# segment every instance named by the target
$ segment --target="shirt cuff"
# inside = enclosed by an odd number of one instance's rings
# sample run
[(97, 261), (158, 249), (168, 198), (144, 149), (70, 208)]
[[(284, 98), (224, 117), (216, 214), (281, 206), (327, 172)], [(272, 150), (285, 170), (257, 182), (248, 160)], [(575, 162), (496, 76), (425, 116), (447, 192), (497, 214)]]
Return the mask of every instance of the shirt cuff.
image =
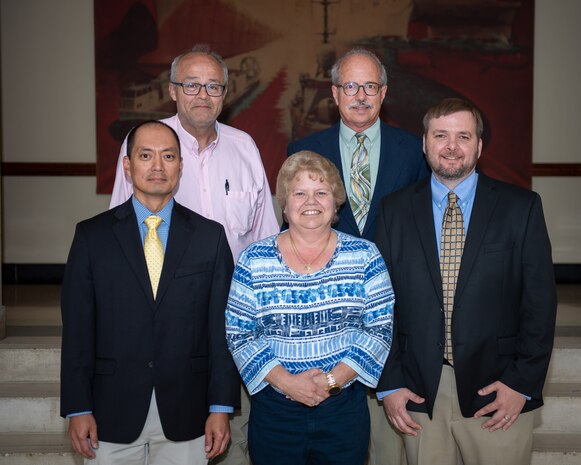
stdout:
[(226, 413), (230, 414), (234, 412), (234, 408), (230, 406), (215, 405), (211, 405), (209, 409), (210, 414), (211, 413)]
[(82, 412), (67, 414), (66, 417), (67, 418), (83, 415), (88, 414), (92, 414), (92, 411), (84, 411), (86, 412)]
[(400, 388), (396, 389), (386, 391), (376, 392), (377, 399), (380, 401), (382, 401), (384, 397), (385, 397), (399, 390)]

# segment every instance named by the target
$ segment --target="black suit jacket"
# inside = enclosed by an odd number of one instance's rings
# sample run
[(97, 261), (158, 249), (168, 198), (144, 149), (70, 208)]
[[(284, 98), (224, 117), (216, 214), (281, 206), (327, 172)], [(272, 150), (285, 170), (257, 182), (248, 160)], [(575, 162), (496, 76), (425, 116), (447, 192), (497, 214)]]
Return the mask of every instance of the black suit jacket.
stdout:
[[(525, 403), (524, 412), (542, 406), (542, 391), (552, 350), (556, 310), (556, 294), (550, 245), (539, 196), (533, 192), (500, 182), (480, 173), (458, 278), (452, 321), (453, 349), (458, 396), (462, 414), (467, 418), (494, 399), (495, 394), (484, 397), (478, 395), (477, 390), (499, 380), (518, 392), (533, 397)], [(383, 391), (406, 387), (427, 400), (422, 404), (408, 403), (408, 409), (428, 413), (431, 417), (438, 387), (444, 354), (444, 320), (441, 279), (433, 216), (430, 182), (429, 178), (389, 196), (383, 200), (379, 216), (376, 242), (388, 266), (396, 298), (393, 345), (377, 389)]]
[[(421, 140), (413, 134), (391, 126), (381, 121), (380, 125), (381, 137), (380, 160), (368, 217), (362, 234), (360, 233), (348, 199), (339, 213), (340, 218), (335, 228), (356, 237), (363, 237), (369, 240), (373, 240), (376, 227), (376, 219), (381, 199), (386, 195), (427, 176), (430, 172), (423, 155)], [(343, 173), (340, 150), (339, 138), (340, 122), (332, 127), (308, 136), (303, 139), (290, 143), (287, 150), (287, 156), (302, 150), (309, 150), (317, 153), (327, 158), (335, 164), (339, 171), (343, 182), (350, 182), (350, 173)]]
[(100, 439), (108, 442), (127, 443), (136, 440), (144, 425), (154, 387), (163, 430), (167, 438), (175, 441), (190, 440), (203, 435), (209, 404), (239, 406), (239, 375), (226, 346), (224, 314), (234, 263), (222, 226), (175, 203), (157, 297), (154, 301), (135, 213), (130, 200), (118, 207), (78, 224), (65, 271), (61, 301), (63, 324), (61, 382), (61, 415), (92, 410), (96, 419)]

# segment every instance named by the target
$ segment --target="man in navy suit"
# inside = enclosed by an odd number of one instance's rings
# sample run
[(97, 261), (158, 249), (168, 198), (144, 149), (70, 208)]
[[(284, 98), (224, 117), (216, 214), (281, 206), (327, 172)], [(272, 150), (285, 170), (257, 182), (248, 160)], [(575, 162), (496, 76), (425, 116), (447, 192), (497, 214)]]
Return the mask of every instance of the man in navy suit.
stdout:
[(352, 204), (348, 201), (340, 212), (339, 222), (335, 225), (336, 229), (355, 236), (373, 240), (377, 214), (381, 198), (394, 191), (429, 175), (429, 170), (423, 156), (421, 141), (416, 135), (384, 123), (379, 118), (382, 103), (388, 91), (386, 69), (377, 57), (370, 51), (359, 47), (351, 50), (337, 60), (331, 71), (333, 97), (338, 107), (341, 118), (340, 122), (327, 129), (290, 143), (287, 150), (288, 156), (305, 149), (313, 151), (331, 160), (339, 170), (349, 198), (352, 191), (352, 159), (357, 147), (357, 135), (361, 134), (365, 135), (364, 145), (369, 155), (371, 189), (367, 214), (361, 230), (354, 217)]
[[(354, 201), (347, 201), (339, 213), (339, 221), (334, 228), (357, 237), (373, 240), (380, 201), (382, 197), (429, 175), (429, 171), (423, 155), (421, 140), (416, 135), (384, 123), (379, 118), (382, 103), (388, 91), (386, 69), (376, 55), (366, 49), (354, 48), (338, 59), (331, 71), (333, 97), (338, 107), (341, 119), (336, 125), (289, 144), (286, 154), (291, 155), (302, 150), (314, 151), (329, 159), (337, 166), (345, 186), (348, 198), (352, 200), (353, 186), (353, 160), (358, 152), (358, 138), (362, 138), (369, 162), (369, 195), (365, 202), (363, 216), (354, 217)], [(380, 406), (374, 398), (369, 398), (369, 406), (371, 421), (371, 439), (369, 465), (399, 465), (406, 462), (401, 439), (388, 422)]]
[[(182, 463), (201, 465), (225, 451), (230, 439), (229, 415), (240, 402), (239, 376), (226, 346), (224, 314), (233, 268), (232, 256), (222, 226), (187, 209), (174, 201), (173, 194), (180, 177), (182, 165), (178, 136), (170, 127), (159, 121), (148, 121), (137, 126), (129, 133), (124, 167), (133, 184), (134, 196), (119, 206), (78, 224), (65, 271), (61, 302), (63, 325), (61, 379), (61, 415), (69, 418), (69, 434), (74, 450), (95, 464)], [(154, 235), (146, 224), (152, 219), (158, 223), (156, 242), (159, 260), (163, 263), (160, 275), (155, 273), (144, 251), (144, 244)]]
[[(376, 242), (388, 266), (396, 297), (393, 344), (377, 389), (391, 422), (405, 434), (405, 447), (409, 465), (456, 464), (460, 454), (465, 464), (530, 465), (534, 411), (543, 404), (542, 392), (552, 350), (556, 310), (556, 293), (550, 244), (539, 195), (528, 190), (492, 179), (474, 170), (482, 149), (482, 116), (472, 104), (460, 99), (445, 99), (430, 109), (424, 118), (424, 149), (433, 173), (431, 177), (392, 194), (383, 200), (378, 218)], [(448, 284), (448, 261), (452, 248), (457, 279), (455, 287)], [(461, 245), (452, 247), (448, 232), (455, 225), (454, 237)]]

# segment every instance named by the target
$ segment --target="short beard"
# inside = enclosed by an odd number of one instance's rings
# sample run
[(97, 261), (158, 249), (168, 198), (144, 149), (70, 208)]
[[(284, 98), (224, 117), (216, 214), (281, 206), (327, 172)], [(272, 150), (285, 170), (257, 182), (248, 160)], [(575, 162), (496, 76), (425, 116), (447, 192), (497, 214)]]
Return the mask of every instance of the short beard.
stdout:
[(461, 179), (471, 171), (473, 167), (469, 166), (463, 166), (453, 169), (447, 169), (440, 167), (436, 168), (432, 167), (432, 171), (439, 177), (443, 179), (450, 180), (454, 180)]

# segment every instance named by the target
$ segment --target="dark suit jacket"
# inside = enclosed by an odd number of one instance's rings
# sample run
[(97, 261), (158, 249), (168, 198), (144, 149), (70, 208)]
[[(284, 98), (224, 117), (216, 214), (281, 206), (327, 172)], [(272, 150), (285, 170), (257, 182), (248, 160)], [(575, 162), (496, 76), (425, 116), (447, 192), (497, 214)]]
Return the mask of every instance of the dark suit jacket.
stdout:
[[(430, 172), (424, 158), (420, 139), (412, 133), (393, 127), (381, 121), (380, 125), (381, 137), (380, 160), (368, 217), (362, 234), (360, 233), (348, 200), (339, 213), (340, 218), (335, 228), (356, 237), (363, 237), (369, 240), (373, 240), (376, 227), (376, 219), (381, 199), (386, 195), (427, 176)], [(350, 182), (350, 173), (343, 174), (340, 151), (339, 138), (340, 122), (332, 127), (308, 136), (300, 140), (290, 143), (287, 150), (287, 156), (302, 150), (308, 150), (313, 151), (327, 158), (335, 164), (339, 171), (343, 182)]]
[[(460, 268), (454, 304), (452, 324), (453, 348), (458, 395), (462, 414), (467, 418), (493, 400), (495, 395), (480, 397), (477, 390), (499, 380), (518, 392), (533, 397), (525, 403), (524, 412), (542, 406), (542, 391), (552, 350), (556, 310), (556, 294), (550, 245), (539, 196), (533, 192), (497, 181), (480, 174)], [(376, 242), (388, 266), (396, 298), (393, 345), (377, 389), (383, 391), (406, 387), (427, 400), (422, 404), (408, 403), (408, 409), (432, 414), (441, 372), (444, 353), (444, 321), (441, 278), (433, 217), (430, 182), (429, 178), (389, 196), (381, 203)]]
[(78, 224), (65, 271), (61, 301), (63, 324), (61, 382), (61, 415), (92, 410), (95, 416), (100, 440), (117, 443), (128, 443), (136, 440), (144, 425), (154, 387), (163, 430), (167, 438), (175, 441), (190, 440), (203, 435), (210, 404), (239, 407), (239, 376), (226, 345), (224, 315), (234, 262), (222, 226), (175, 203), (157, 297), (154, 301), (135, 213), (130, 200), (122, 205)]

